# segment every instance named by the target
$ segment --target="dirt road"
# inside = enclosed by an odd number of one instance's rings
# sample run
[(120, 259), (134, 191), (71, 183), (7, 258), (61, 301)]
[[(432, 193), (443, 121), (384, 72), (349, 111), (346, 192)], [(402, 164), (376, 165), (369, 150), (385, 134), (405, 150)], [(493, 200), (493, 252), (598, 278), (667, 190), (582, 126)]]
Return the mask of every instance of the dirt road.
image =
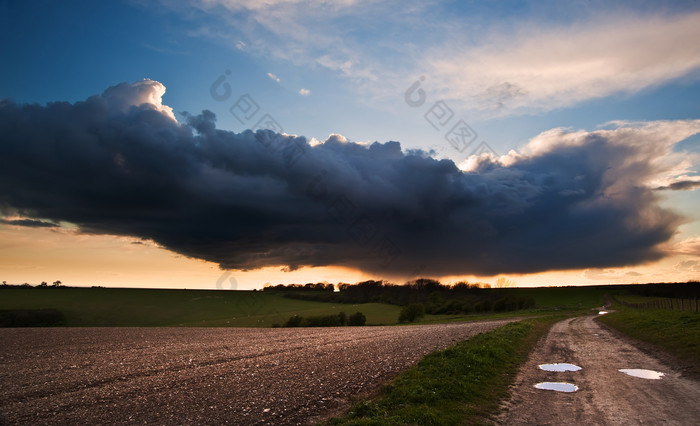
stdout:
[(138, 328), (70, 328), (0, 329), (0, 424), (154, 424), (302, 424), (312, 422), (320, 416), (345, 408), (351, 395), (370, 390), (411, 365), (428, 353), (504, 324), (507, 320), (469, 323), (395, 327), (362, 327), (286, 329)]
[[(672, 367), (638, 349), (625, 339), (606, 329), (590, 316), (571, 319), (557, 323), (540, 343), (518, 375), (511, 400), (504, 404), (504, 412), (497, 418), (497, 423), (510, 425), (519, 424), (557, 425), (568, 424), (594, 425), (633, 424), (700, 425), (700, 385), (698, 381), (683, 377)], [(539, 382), (566, 382), (578, 386), (578, 391), (570, 393), (536, 389), (534, 385)], [(618, 369), (647, 369), (666, 373), (659, 381), (628, 376)], [(583, 368), (575, 372), (549, 372), (538, 369), (538, 365), (546, 363), (571, 363)]]

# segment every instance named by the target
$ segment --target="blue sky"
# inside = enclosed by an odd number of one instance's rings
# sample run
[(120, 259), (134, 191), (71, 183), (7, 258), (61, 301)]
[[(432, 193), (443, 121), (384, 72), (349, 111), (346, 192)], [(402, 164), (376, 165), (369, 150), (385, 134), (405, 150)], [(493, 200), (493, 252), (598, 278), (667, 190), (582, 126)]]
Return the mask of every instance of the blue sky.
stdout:
[[(168, 88), (162, 103), (171, 106), (181, 122), (185, 111), (196, 114), (206, 109), (216, 113), (218, 128), (239, 132), (253, 125), (263, 113), (268, 113), (289, 133), (323, 141), (331, 134), (341, 134), (352, 142), (399, 141), (403, 149), (422, 149), (462, 165), (477, 144), (485, 141), (497, 156), (523, 151), (530, 140), (553, 128), (593, 132), (618, 121), (641, 123), (700, 119), (700, 5), (695, 2), (592, 2), (518, 1), (494, 2), (462, 1), (425, 2), (415, 1), (248, 1), (204, 0), (190, 3), (181, 1), (66, 2), (4, 2), (0, 8), (0, 59), (0, 98), (26, 103), (83, 100), (121, 82), (135, 82), (149, 77)], [(694, 247), (700, 235), (697, 213), (700, 205), (696, 191), (666, 191), (661, 204), (677, 210), (689, 218), (672, 241)], [(680, 179), (697, 180), (700, 139), (696, 134), (673, 146), (688, 161), (659, 181), (666, 185)], [(461, 118), (479, 135), (473, 144), (459, 152), (445, 140), (445, 132)], [(246, 93), (261, 107), (259, 114), (242, 124), (228, 110)], [(449, 108), (451, 120), (437, 131), (425, 118), (439, 100)], [(406, 91), (420, 78), (426, 101), (414, 108), (405, 101)], [(220, 101), (211, 96), (212, 85), (223, 75), (231, 95)], [(692, 249), (675, 263), (696, 261)]]
[[(544, 43), (563, 34), (562, 48), (576, 49), (578, 40), (602, 28), (620, 28), (618, 20), (632, 24), (655, 20), (666, 25), (698, 11), (692, 3), (664, 4), (636, 2), (610, 7), (604, 2), (585, 2), (564, 6), (554, 2), (506, 2), (485, 5), (480, 2), (438, 2), (427, 5), (417, 2), (323, 2), (317, 8), (294, 2), (200, 2), (198, 7), (186, 6), (184, 2), (113, 2), (107, 3), (71, 2), (69, 7), (49, 1), (5, 3), (3, 37), (13, 42), (2, 44), (3, 65), (0, 94), (20, 102), (77, 101), (98, 93), (113, 84), (151, 78), (164, 84), (169, 89), (163, 101), (178, 111), (198, 112), (207, 108), (217, 113), (220, 127), (238, 131), (244, 127), (226, 111), (239, 96), (248, 93), (292, 133), (320, 139), (337, 132), (354, 141), (397, 140), (407, 147), (436, 149), (447, 158), (459, 158), (421, 117), (432, 103), (444, 99), (457, 116), (464, 119), (499, 153), (518, 147), (542, 131), (559, 126), (590, 129), (611, 120), (647, 120), (696, 118), (700, 112), (697, 58), (650, 78), (610, 85), (599, 94), (584, 94), (596, 81), (561, 87), (553, 95), (540, 94), (527, 105), (496, 110), (470, 87), (450, 87), (452, 72), (437, 72), (436, 64), (451, 60), (455, 67), (465, 66), (461, 80), (491, 81), (480, 74), (469, 75), (471, 51), (475, 58), (499, 59), (496, 49), (519, 43), (518, 56), (530, 53), (524, 37), (540, 38)], [(423, 109), (414, 110), (404, 103), (402, 93), (422, 74), (429, 101)], [(219, 103), (209, 96), (209, 85), (226, 70), (230, 70), (231, 99)], [(693, 47), (671, 59), (698, 54)], [(574, 55), (561, 61), (571, 65), (580, 59)], [(615, 69), (599, 77), (599, 82), (612, 77)], [(646, 62), (649, 69), (659, 65), (653, 59)], [(620, 37), (633, 39), (637, 34), (633, 31)], [(481, 74), (489, 71), (488, 66), (476, 67)], [(302, 87), (310, 91), (306, 97), (298, 94)], [(647, 60), (632, 53), (629, 60)], [(565, 93), (572, 90), (585, 92), (576, 96)], [(677, 39), (678, 43), (692, 44), (689, 40)], [(653, 27), (642, 30), (653, 34)]]

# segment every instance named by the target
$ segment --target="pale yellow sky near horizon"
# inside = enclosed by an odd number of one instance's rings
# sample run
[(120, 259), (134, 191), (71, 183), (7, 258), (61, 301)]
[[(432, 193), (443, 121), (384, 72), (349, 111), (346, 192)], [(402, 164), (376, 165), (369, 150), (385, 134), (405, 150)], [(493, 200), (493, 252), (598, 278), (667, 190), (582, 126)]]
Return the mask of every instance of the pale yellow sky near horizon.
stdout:
[[(151, 242), (143, 242), (134, 238), (103, 235), (85, 235), (71, 229), (33, 228), (2, 224), (0, 228), (0, 280), (13, 284), (49, 282), (59, 280), (66, 285), (85, 286), (210, 289), (261, 289), (264, 284), (321, 282), (340, 283), (354, 283), (369, 279), (386, 279), (343, 267), (329, 267), (307, 268), (291, 272), (283, 272), (277, 266), (251, 271), (221, 271), (215, 263), (188, 258), (160, 247)], [(499, 276), (506, 276), (520, 287), (660, 282), (683, 282), (700, 278), (700, 272), (693, 267), (678, 267), (692, 262), (693, 257), (674, 253), (663, 260), (649, 264), (618, 268), (554, 271), (523, 275), (509, 274), (494, 276), (477, 276), (471, 275), (434, 277), (447, 284), (461, 281), (494, 283)], [(401, 284), (406, 280), (387, 279)]]

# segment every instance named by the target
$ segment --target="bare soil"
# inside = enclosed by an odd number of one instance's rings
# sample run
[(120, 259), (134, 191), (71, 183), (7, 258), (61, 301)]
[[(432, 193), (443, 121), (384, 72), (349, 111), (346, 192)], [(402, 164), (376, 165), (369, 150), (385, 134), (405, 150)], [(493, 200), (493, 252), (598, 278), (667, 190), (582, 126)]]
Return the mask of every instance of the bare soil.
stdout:
[[(611, 331), (594, 320), (594, 316), (570, 319), (557, 323), (540, 342), (518, 374), (511, 399), (502, 405), (503, 411), (495, 421), (499, 424), (533, 424), (544, 425), (579, 424), (592, 425), (635, 424), (700, 425), (700, 383), (696, 378), (684, 376), (681, 369), (666, 362), (671, 358), (663, 359), (640, 349), (629, 339)], [(575, 384), (580, 389), (576, 392), (568, 393), (537, 389), (533, 386), (539, 382), (563, 382)], [(634, 377), (621, 373), (618, 369), (648, 369), (665, 373), (661, 380), (651, 380)], [(546, 363), (570, 363), (582, 367), (578, 372), (549, 372), (539, 369), (538, 365)]]
[(307, 424), (349, 407), (352, 396), (371, 391), (431, 352), (509, 322), (502, 320), (467, 323), (393, 327), (364, 327), (284, 329), (146, 328), (54, 328), (0, 329), (0, 424)]

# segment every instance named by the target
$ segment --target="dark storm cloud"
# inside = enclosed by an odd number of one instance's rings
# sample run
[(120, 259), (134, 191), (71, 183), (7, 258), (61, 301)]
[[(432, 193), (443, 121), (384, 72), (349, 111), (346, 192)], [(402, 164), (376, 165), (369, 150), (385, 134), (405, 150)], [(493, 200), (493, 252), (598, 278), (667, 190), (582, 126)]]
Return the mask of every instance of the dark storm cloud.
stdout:
[(58, 224), (44, 221), (40, 220), (28, 219), (13, 219), (15, 220), (7, 219), (0, 219), (0, 223), (11, 225), (29, 227), (55, 227), (59, 226)]
[[(342, 265), (390, 276), (407, 275), (419, 269), (421, 274), (441, 275), (467, 273), (482, 274), (628, 265), (662, 257), (657, 245), (670, 239), (679, 223), (678, 216), (658, 206), (655, 191), (639, 183), (657, 172), (645, 156), (664, 154), (644, 151), (643, 144), (626, 142), (630, 134), (612, 131), (582, 134), (548, 133), (533, 142), (530, 154), (512, 156), (507, 164), (483, 157), (469, 172), (462, 172), (451, 160), (437, 160), (420, 151), (403, 152), (398, 142), (359, 145), (336, 135), (313, 147), (303, 138), (264, 131), (236, 133), (217, 129), (212, 112), (187, 117), (187, 124), (177, 124), (169, 108), (159, 103), (165, 87), (146, 79), (133, 85), (121, 84), (83, 102), (19, 105), (6, 101), (0, 102), (0, 207), (23, 217), (74, 223), (85, 233), (125, 235), (151, 240), (182, 255), (218, 262), (223, 268), (252, 269), (274, 265), (292, 269), (307, 266)], [(638, 139), (657, 137), (643, 129), (622, 129), (636, 132)]]
[(700, 181), (687, 180), (680, 181), (674, 182), (666, 186), (655, 188), (658, 190), (691, 190), (700, 187)]

